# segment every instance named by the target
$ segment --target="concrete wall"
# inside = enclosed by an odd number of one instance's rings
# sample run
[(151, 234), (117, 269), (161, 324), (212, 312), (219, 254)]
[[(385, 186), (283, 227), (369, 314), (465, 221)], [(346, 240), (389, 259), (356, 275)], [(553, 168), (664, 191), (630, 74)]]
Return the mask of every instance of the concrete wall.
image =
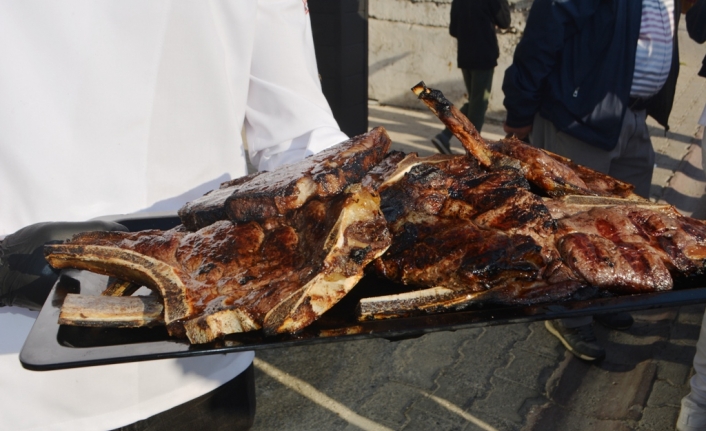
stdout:
[[(369, 58), (368, 97), (383, 104), (416, 109), (424, 109), (409, 89), (420, 81), (424, 81), (430, 87), (440, 89), (451, 101), (459, 106), (468, 99), (460, 70), (456, 67), (456, 40), (448, 34), (451, 0), (369, 0)], [(504, 117), (503, 98), (501, 87), (504, 72), (511, 62), (513, 52), (522, 32), (531, 0), (510, 0), (513, 31), (497, 34), (501, 53), (495, 71), (489, 109), (487, 117), (500, 120)]]

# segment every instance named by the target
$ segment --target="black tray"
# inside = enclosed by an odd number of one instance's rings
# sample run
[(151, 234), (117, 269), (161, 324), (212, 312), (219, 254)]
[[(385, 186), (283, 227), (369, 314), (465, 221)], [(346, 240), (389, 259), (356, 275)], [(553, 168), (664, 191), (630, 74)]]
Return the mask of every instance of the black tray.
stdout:
[[(680, 282), (679, 287), (673, 291), (518, 307), (481, 307), (464, 311), (430, 314), (386, 320), (359, 322), (355, 319), (355, 308), (360, 298), (400, 292), (402, 287), (388, 281), (367, 276), (341, 301), (318, 320), (298, 334), (266, 337), (259, 331), (230, 335), (216, 342), (202, 345), (191, 345), (186, 341), (169, 337), (164, 327), (123, 329), (74, 327), (57, 324), (59, 312), (67, 293), (98, 294), (105, 288), (108, 278), (85, 271), (69, 270), (63, 272), (44, 305), (20, 353), (20, 361), (25, 368), (39, 371), (168, 358), (172, 358), (265, 349), (319, 343), (378, 338), (393, 340), (412, 338), (436, 331), (452, 331), (474, 327), (517, 323), (622, 311), (631, 311), (678, 306), (706, 302), (706, 287), (692, 287)], [(179, 222), (177, 217), (158, 220), (121, 221), (132, 230), (151, 228), (167, 228)]]

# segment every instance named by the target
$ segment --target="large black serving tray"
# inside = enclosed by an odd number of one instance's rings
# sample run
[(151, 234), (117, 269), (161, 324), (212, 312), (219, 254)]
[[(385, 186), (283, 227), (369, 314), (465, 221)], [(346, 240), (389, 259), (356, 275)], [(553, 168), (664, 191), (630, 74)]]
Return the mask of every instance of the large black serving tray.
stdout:
[[(621, 311), (631, 311), (678, 306), (706, 302), (706, 287), (693, 287), (682, 282), (672, 291), (517, 307), (479, 307), (463, 311), (430, 314), (375, 321), (358, 322), (355, 317), (355, 308), (360, 298), (400, 292), (405, 288), (388, 281), (369, 276), (364, 277), (346, 297), (314, 323), (299, 333), (265, 337), (260, 331), (230, 335), (216, 342), (202, 345), (190, 345), (187, 341), (171, 338), (163, 327), (126, 329), (74, 327), (57, 324), (60, 308), (67, 293), (98, 294), (105, 288), (108, 278), (85, 271), (65, 270), (53, 288), (38, 317), (20, 353), (20, 361), (26, 369), (41, 371), (167, 358), (172, 358), (275, 348), (329, 342), (349, 341), (373, 338), (396, 340), (416, 337), (436, 331), (453, 331), (473, 327), (508, 324)], [(152, 228), (167, 229), (180, 222), (176, 217), (118, 220), (134, 231)]]

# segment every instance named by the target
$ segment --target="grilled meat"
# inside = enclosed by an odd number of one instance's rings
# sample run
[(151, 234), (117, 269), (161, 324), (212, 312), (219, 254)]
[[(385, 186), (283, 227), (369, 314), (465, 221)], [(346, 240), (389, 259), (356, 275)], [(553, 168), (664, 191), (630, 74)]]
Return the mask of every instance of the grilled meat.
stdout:
[(391, 142), (384, 128), (378, 126), (367, 133), (350, 139), (305, 159), (301, 162), (287, 165), (273, 172), (260, 172), (222, 184), (220, 188), (186, 204), (178, 213), (182, 222), (189, 230), (194, 231), (211, 224), (215, 221), (229, 219), (236, 222), (256, 221), (287, 214), (288, 212), (300, 207), (313, 198), (328, 198), (341, 193), (349, 185), (360, 182), (364, 175), (381, 161), (387, 152)]
[(513, 137), (507, 138), (495, 143), (489, 143), (483, 139), (470, 121), (438, 90), (428, 88), (422, 81), (411, 89), (462, 143), (468, 154), (477, 159), (482, 166), (491, 170), (506, 167), (518, 168), (529, 181), (550, 196), (557, 197), (568, 195), (589, 195), (640, 198), (632, 193), (632, 186), (585, 167), (579, 167), (568, 159), (531, 146)]
[(646, 201), (594, 196), (568, 196), (561, 199), (543, 199), (532, 193), (524, 176), (515, 169), (505, 168), (487, 171), (471, 163), (462, 163), (463, 156), (435, 156), (429, 161), (416, 157), (399, 160), (400, 169), (386, 168), (390, 174), (375, 183), (382, 199), (381, 207), (393, 235), (392, 245), (384, 255), (374, 261), (374, 267), (379, 275), (410, 286), (410, 292), (362, 299), (358, 309), (360, 319), (397, 317), (414, 313), (464, 308), (474, 303), (526, 304), (567, 299), (588, 286), (600, 294), (628, 294), (667, 290), (673, 288), (673, 276), (704, 271), (706, 227), (703, 223), (680, 215), (669, 206), (652, 204)]
[[(56, 268), (80, 268), (116, 277), (101, 299), (70, 296), (61, 314), (62, 324), (135, 326), (165, 323), (171, 335), (186, 336), (194, 343), (203, 343), (230, 333), (263, 329), (266, 334), (300, 331), (341, 299), (357, 283), (368, 263), (372, 272), (410, 289), (403, 293), (362, 299), (358, 306), (359, 319), (400, 317), (415, 313), (462, 309), (476, 303), (527, 304), (565, 300), (585, 291), (614, 294), (642, 293), (672, 289), (675, 278), (706, 273), (706, 224), (679, 214), (672, 206), (654, 204), (635, 195), (629, 185), (512, 138), (487, 143), (468, 120), (437, 91), (420, 84), (412, 89), (455, 134), (469, 153), (464, 156), (437, 155), (425, 158), (396, 151), (387, 154), (391, 142), (381, 127), (274, 173), (259, 173), (224, 183), (220, 188), (184, 206), (179, 212), (184, 225), (168, 231), (81, 233), (65, 244), (46, 246), (46, 259)], [(153, 289), (161, 300), (126, 297), (143, 284)]]
[[(131, 293), (135, 286), (145, 285), (159, 294), (164, 301), (164, 320), (171, 335), (189, 336), (192, 343), (202, 343), (230, 333), (262, 329), (267, 333), (296, 332), (312, 322), (344, 296), (362, 276), (364, 267), (390, 246), (390, 235), (379, 207), (379, 196), (357, 184), (365, 173), (382, 159), (390, 143), (385, 130), (378, 128), (294, 165), (290, 165), (277, 174), (260, 173), (234, 181), (203, 199), (181, 209), (185, 224), (169, 231), (152, 230), (131, 233), (93, 232), (78, 235), (65, 244), (47, 246), (44, 252), (48, 261), (54, 268), (78, 268), (112, 276), (126, 282), (113, 284), (106, 290), (106, 302), (116, 300), (112, 296)], [(69, 318), (68, 308), (64, 323), (95, 325), (74, 314)]]
[[(540, 198), (529, 191), (529, 184), (518, 171), (510, 168), (487, 172), (464, 156), (433, 156), (429, 161), (415, 156), (399, 161), (399, 170), (388, 168), (389, 173), (383, 181), (376, 182), (382, 200), (381, 207), (393, 237), (392, 245), (384, 255), (374, 261), (374, 267), (379, 275), (417, 290), (397, 295), (363, 299), (359, 308), (360, 318), (387, 318), (423, 311), (435, 311), (461, 308), (475, 302), (522, 303), (546, 300), (554, 291), (565, 297), (584, 285), (585, 281), (563, 266), (554, 244), (555, 222)], [(556, 284), (557, 289), (540, 291), (551, 283)]]

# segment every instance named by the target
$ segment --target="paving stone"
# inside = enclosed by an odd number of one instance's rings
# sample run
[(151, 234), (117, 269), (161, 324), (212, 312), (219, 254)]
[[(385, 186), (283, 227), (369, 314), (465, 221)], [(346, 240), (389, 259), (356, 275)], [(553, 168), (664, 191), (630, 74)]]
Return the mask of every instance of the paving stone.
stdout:
[(304, 346), (285, 350), (277, 349), (258, 352), (257, 357), (285, 372), (310, 384), (318, 390), (339, 401), (354, 407), (374, 393), (377, 387), (388, 380), (393, 364), (389, 359), (390, 352), (394, 349), (394, 345), (384, 340), (365, 340), (360, 342), (338, 343)]
[(677, 318), (678, 321), (684, 323), (690, 323), (696, 325), (700, 325), (703, 319), (704, 313), (705, 304), (695, 304), (697, 305), (686, 306), (679, 308), (679, 312)]
[(633, 406), (643, 406), (647, 400), (656, 371), (656, 366), (650, 361), (646, 361), (636, 364), (631, 368), (621, 364), (614, 364), (607, 362), (595, 365), (588, 364), (577, 359), (571, 358), (562, 365), (562, 374), (551, 390), (550, 399), (559, 405), (582, 414), (603, 419), (618, 420), (635, 420), (639, 418), (639, 408), (636, 412)]
[(671, 407), (680, 408), (681, 399), (686, 395), (682, 386), (678, 386), (670, 385), (668, 382), (656, 380), (653, 385), (650, 395), (647, 402), (647, 407), (663, 407), (667, 406)]
[(623, 368), (628, 368), (637, 363), (652, 360), (657, 352), (665, 348), (667, 344), (664, 337), (654, 336), (649, 336), (637, 337), (627, 334), (615, 334), (607, 340), (602, 340), (602, 344), (606, 351), (606, 358), (604, 362), (616, 365), (623, 365)]
[(485, 361), (479, 357), (477, 358), (466, 358), (452, 367), (445, 369), (444, 372), (437, 377), (436, 382), (438, 388), (436, 394), (464, 408), (469, 407), (475, 399), (485, 397), (490, 386), (489, 379), (497, 365), (490, 361)]
[(510, 353), (510, 362), (506, 367), (495, 370), (495, 376), (521, 385), (527, 388), (532, 389), (540, 393), (544, 391), (546, 386), (546, 381), (557, 366), (556, 359), (551, 360), (544, 356), (536, 354), (519, 349), (513, 349)]
[(442, 369), (450, 367), (458, 359), (460, 346), (466, 343), (464, 330), (454, 332), (444, 332), (432, 333), (413, 340), (400, 341), (396, 347), (391, 353), (392, 368), (389, 375), (390, 379), (430, 390), (434, 389), (434, 380), (439, 376)]
[(470, 412), (481, 414), (486, 413), (494, 417), (503, 419), (513, 424), (519, 428), (524, 424), (527, 412), (530, 408), (524, 408), (526, 400), (538, 398), (542, 396), (540, 392), (506, 380), (495, 377), (491, 378), (492, 387), (487, 398), (474, 402)]
[(483, 328), (480, 333), (474, 333), (478, 336), (465, 340), (458, 350), (458, 360), (452, 365), (443, 369), (436, 379), (438, 389), (435, 394), (465, 408), (469, 407), (475, 399), (486, 397), (490, 386), (490, 379), (497, 368), (505, 366), (509, 360), (508, 353), (516, 343), (528, 335), (530, 331), (517, 328), (518, 325), (509, 325), (507, 330), (502, 330), (503, 327)]
[(449, 418), (432, 414), (426, 411), (413, 408), (408, 413), (410, 420), (401, 430), (406, 431), (424, 431), (433, 430), (456, 431), (462, 431), (466, 424), (465, 422), (455, 421), (449, 419)]
[[(343, 420), (334, 413), (322, 408), (313, 402), (283, 386), (256, 370), (256, 401), (258, 411), (252, 429), (257, 430), (300, 431), (306, 429), (312, 430), (321, 429), (319, 424), (326, 423), (329, 430), (341, 430), (346, 426), (347, 422)], [(263, 415), (263, 411), (272, 413)]]
[(567, 351), (563, 359), (553, 374), (548, 380), (546, 390), (548, 398), (562, 407), (567, 407), (574, 393), (576, 393), (588, 371), (593, 365), (587, 362), (581, 361)]
[(407, 411), (413, 403), (424, 396), (416, 389), (412, 387), (394, 382), (388, 382), (380, 387), (359, 409), (359, 413), (365, 417), (387, 427), (394, 429), (400, 429), (408, 423)]
[(657, 378), (665, 381), (675, 386), (687, 384), (691, 373), (694, 355), (696, 350), (694, 345), (684, 346), (672, 343), (669, 343), (661, 350), (656, 353), (655, 358), (655, 362), (657, 365)]
[(549, 403), (536, 411), (528, 421), (527, 425), (520, 431), (593, 431), (597, 430), (606, 431), (632, 431), (635, 423), (631, 421), (605, 420), (586, 415), (579, 412), (565, 409), (553, 403)]
[(698, 339), (701, 328), (701, 322), (697, 323), (675, 322), (671, 329), (670, 337), (674, 342), (685, 341), (691, 344), (695, 344)]
[(680, 410), (669, 407), (648, 407), (644, 409), (642, 417), (637, 426), (635, 431), (649, 431), (670, 430), (674, 430), (678, 416)]
[(403, 429), (406, 431), (419, 430), (463, 430), (471, 418), (461, 407), (449, 402), (442, 398), (437, 397), (435, 393), (430, 396), (418, 398), (410, 407), (406, 413), (409, 420), (407, 424)]
[(556, 337), (551, 334), (546, 330), (544, 322), (534, 322), (529, 325), (530, 334), (526, 340), (521, 340), (515, 343), (514, 349), (520, 349), (543, 356), (548, 359), (555, 362), (561, 359), (565, 350), (557, 341)]

